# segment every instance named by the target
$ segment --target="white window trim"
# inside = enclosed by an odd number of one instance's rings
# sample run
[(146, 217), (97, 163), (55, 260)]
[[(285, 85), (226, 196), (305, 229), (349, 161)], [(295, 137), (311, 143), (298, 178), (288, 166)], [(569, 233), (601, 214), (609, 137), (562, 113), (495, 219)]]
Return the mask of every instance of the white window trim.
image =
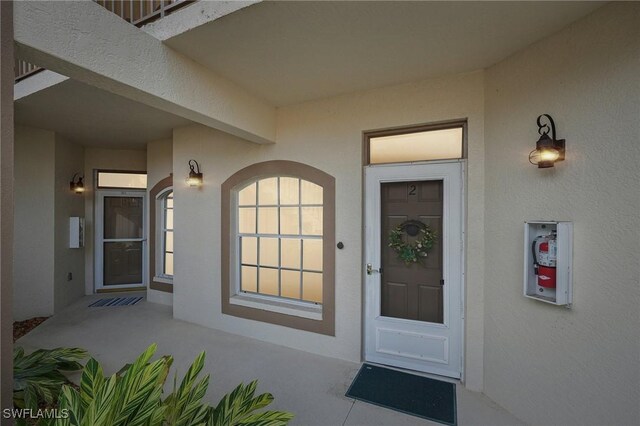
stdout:
[(173, 187), (169, 186), (161, 191), (156, 197), (154, 201), (156, 204), (156, 220), (155, 225), (156, 229), (154, 231), (156, 236), (155, 253), (155, 269), (153, 280), (155, 281), (173, 285), (173, 275), (164, 274), (164, 265), (165, 243), (164, 235), (165, 231), (165, 207), (166, 197), (168, 193), (173, 192)]
[[(241, 291), (240, 272), (242, 266), (240, 250), (238, 226), (239, 220), (239, 191), (248, 185), (244, 185), (242, 188), (233, 189), (231, 195), (231, 205), (232, 211), (230, 227), (232, 235), (230, 251), (231, 259), (230, 277), (233, 284), (233, 291), (228, 302), (233, 305), (237, 305), (294, 316), (318, 320), (322, 320), (323, 305), (319, 303), (276, 296), (272, 296)], [(276, 175), (268, 177), (291, 177), (305, 180), (298, 176)], [(268, 235), (274, 238), (288, 237), (284, 234)], [(322, 236), (309, 236), (304, 238), (324, 238), (324, 229)], [(250, 183), (256, 182), (267, 177), (261, 177)], [(303, 238), (300, 234), (291, 237)]]

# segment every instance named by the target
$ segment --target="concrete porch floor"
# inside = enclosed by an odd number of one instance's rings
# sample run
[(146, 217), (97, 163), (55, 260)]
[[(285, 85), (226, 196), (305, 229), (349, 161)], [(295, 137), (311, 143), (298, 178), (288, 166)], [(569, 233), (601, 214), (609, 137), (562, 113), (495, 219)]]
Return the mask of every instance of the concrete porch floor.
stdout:
[[(348, 425), (438, 425), (432, 422), (348, 398), (344, 395), (361, 364), (321, 356), (222, 332), (173, 319), (171, 307), (141, 301), (134, 306), (87, 308), (93, 300), (114, 295), (86, 296), (49, 320), (16, 342), (27, 350), (65, 346), (83, 347), (101, 363), (106, 374), (112, 374), (137, 356), (152, 343), (158, 343), (157, 355), (170, 354), (175, 358), (168, 382), (172, 382), (174, 371), (181, 378), (188, 366), (200, 351), (206, 350), (205, 372), (212, 374), (207, 399), (212, 404), (240, 383), (258, 379), (258, 392), (271, 392), (276, 400), (269, 408), (286, 410), (296, 414), (292, 424), (333, 426)], [(457, 384), (458, 425), (519, 425), (521, 422), (482, 394), (471, 392)]]

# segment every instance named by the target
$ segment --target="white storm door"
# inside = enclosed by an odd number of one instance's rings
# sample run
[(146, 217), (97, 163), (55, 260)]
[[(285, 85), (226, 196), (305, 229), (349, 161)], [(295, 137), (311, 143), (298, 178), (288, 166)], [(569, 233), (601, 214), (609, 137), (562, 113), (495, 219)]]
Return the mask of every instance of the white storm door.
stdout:
[[(463, 162), (455, 161), (441, 163), (369, 166), (365, 168), (365, 294), (365, 360), (372, 362), (451, 377), (462, 378), (463, 336), (462, 324), (463, 308)], [(420, 235), (416, 230), (415, 223), (419, 227), (426, 225), (437, 233), (434, 246), (420, 262), (405, 264), (389, 244), (389, 232), (401, 226), (403, 241), (413, 244)]]
[(95, 282), (97, 290), (134, 288), (146, 286), (146, 239), (145, 234), (146, 200), (146, 191), (116, 190), (98, 190), (96, 194), (95, 223)]

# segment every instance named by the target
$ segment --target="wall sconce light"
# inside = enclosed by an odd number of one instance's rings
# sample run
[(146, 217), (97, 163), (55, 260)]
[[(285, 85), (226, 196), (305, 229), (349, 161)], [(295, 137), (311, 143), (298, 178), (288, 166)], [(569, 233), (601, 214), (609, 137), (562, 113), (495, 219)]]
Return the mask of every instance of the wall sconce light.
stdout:
[(191, 159), (188, 163), (190, 168), (189, 176), (186, 182), (191, 187), (198, 187), (202, 186), (203, 182), (203, 175), (200, 171), (199, 165), (196, 160)]
[[(77, 194), (81, 194), (85, 192), (85, 188), (83, 182), (83, 180), (84, 176), (80, 176), (79, 173), (75, 173), (72, 178), (70, 182), (70, 189), (71, 191), (76, 193)], [(77, 180), (76, 182), (76, 178), (77, 176)]]
[[(540, 137), (536, 144), (536, 149), (529, 154), (529, 159), (530, 163), (538, 166), (538, 168), (547, 168), (554, 167), (554, 162), (565, 160), (565, 139), (556, 140), (556, 135), (555, 124), (551, 116), (547, 114), (543, 114), (537, 117), (538, 132)], [(546, 118), (549, 124), (542, 124), (542, 118)], [(551, 131), (551, 137), (549, 137), (549, 131)]]

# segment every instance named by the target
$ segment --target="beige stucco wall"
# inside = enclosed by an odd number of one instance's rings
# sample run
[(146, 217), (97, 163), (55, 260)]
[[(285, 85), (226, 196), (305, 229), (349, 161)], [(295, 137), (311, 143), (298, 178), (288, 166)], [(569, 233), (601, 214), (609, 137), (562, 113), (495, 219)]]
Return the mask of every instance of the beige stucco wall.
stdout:
[(13, 261), (14, 319), (21, 320), (37, 316), (48, 316), (54, 313), (54, 286), (53, 282), (54, 256), (54, 180), (55, 134), (49, 131), (20, 126), (15, 127), (15, 162), (14, 257)]
[[(19, 320), (37, 316), (50, 316), (84, 294), (84, 249), (69, 249), (69, 216), (84, 216), (84, 198), (69, 191), (69, 182), (75, 172), (82, 173), (84, 162), (84, 147), (69, 142), (51, 131), (17, 125), (15, 138), (16, 190), (15, 201), (14, 286), (14, 319)], [(66, 276), (70, 271), (74, 278), (69, 281)]]
[[(469, 117), (469, 170), (468, 203), (481, 212), (483, 195), (482, 191), (483, 121), (483, 72), (468, 74), (390, 87), (287, 107), (279, 110), (277, 143), (273, 145), (259, 146), (201, 126), (190, 126), (174, 130), (173, 165), (175, 176), (175, 239), (174, 314), (176, 318), (275, 343), (325, 355), (356, 361), (361, 359), (362, 265), (362, 131), (367, 130)], [(282, 159), (303, 162), (333, 175), (336, 179), (336, 241), (344, 242), (344, 250), (336, 251), (336, 336), (332, 337), (221, 315), (220, 302), (220, 185), (231, 175), (245, 166), (270, 159)], [(481, 250), (468, 255), (467, 316), (481, 320), (483, 265)], [(468, 341), (480, 348), (468, 349), (467, 370), (473, 388), (481, 387), (482, 365), (482, 322), (478, 321), (468, 328)], [(200, 189), (187, 188), (184, 181), (188, 171), (187, 161), (192, 158), (200, 162), (204, 176), (204, 186)], [(481, 216), (475, 216), (469, 222), (468, 245), (483, 248)]]
[[(72, 177), (76, 173), (82, 174), (84, 165), (84, 147), (70, 142), (64, 138), (56, 134), (55, 139), (55, 176), (54, 195), (55, 199), (54, 222), (54, 258), (55, 264), (53, 272), (54, 286), (54, 311), (57, 312), (84, 294), (85, 267), (84, 262), (84, 248), (69, 249), (69, 217), (75, 216), (84, 217), (84, 197), (70, 191), (69, 183)], [(72, 279), (68, 280), (68, 273), (72, 273)]]
[(85, 294), (94, 294), (94, 199), (95, 195), (94, 190), (94, 176), (95, 170), (145, 171), (146, 171), (146, 150), (109, 149), (89, 147), (85, 149), (85, 161), (84, 170), (85, 176), (84, 183), (86, 188), (84, 209), (85, 213)]
[[(640, 167), (640, 3), (617, 3), (608, 5), (583, 20), (490, 68), (486, 75), (486, 97), (485, 328), (485, 393), (517, 416), (533, 424), (594, 425), (629, 425), (638, 423), (640, 402), (640, 314), (640, 235)], [(522, 271), (523, 221), (536, 219), (569, 220), (574, 222), (574, 307), (570, 310), (525, 299), (522, 295)], [(536, 117), (542, 113), (550, 113), (556, 121), (558, 136), (567, 140), (567, 160), (551, 170), (539, 170), (528, 164), (527, 157), (537, 138)]]
[[(169, 176), (173, 170), (173, 154), (172, 156), (173, 143), (173, 139), (164, 139), (162, 140), (154, 141), (147, 143), (147, 185), (148, 205), (154, 202), (149, 196), (150, 190), (161, 180)], [(173, 294), (152, 289), (147, 284), (147, 300), (154, 303), (159, 303), (169, 305), (173, 304)], [(152, 230), (149, 229), (149, 216), (147, 216), (146, 227), (147, 225), (147, 237)], [(147, 213), (148, 215), (150, 210), (148, 207)], [(149, 283), (152, 277), (148, 277)], [(153, 256), (153, 252), (148, 255)]]

